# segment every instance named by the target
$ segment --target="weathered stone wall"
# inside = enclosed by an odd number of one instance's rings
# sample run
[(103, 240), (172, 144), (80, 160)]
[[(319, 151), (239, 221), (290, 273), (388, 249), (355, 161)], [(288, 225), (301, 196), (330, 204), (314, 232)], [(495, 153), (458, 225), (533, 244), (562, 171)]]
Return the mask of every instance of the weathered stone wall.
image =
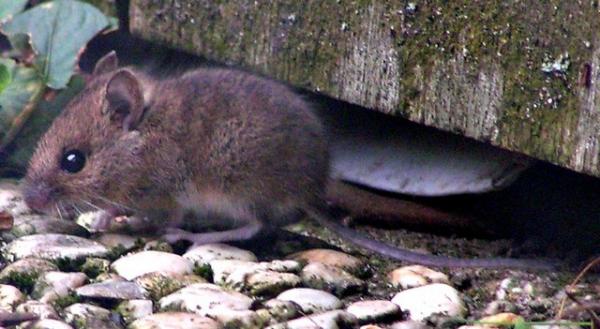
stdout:
[(225, 63), (242, 66), (314, 91), (390, 114), (403, 116), (413, 121), (457, 133), (546, 160), (582, 172), (599, 176), (600, 98), (600, 14), (598, 1), (540, 1), (536, 0), (518, 1), (383, 1), (292, 1), (131, 0), (130, 29), (136, 35), (183, 49)]

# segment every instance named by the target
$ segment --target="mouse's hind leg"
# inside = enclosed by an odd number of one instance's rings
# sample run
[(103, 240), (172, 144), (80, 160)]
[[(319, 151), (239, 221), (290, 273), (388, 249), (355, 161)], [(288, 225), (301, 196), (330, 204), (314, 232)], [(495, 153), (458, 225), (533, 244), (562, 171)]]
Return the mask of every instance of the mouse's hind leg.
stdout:
[(231, 204), (220, 204), (220, 206), (207, 208), (197, 211), (192, 216), (196, 218), (191, 220), (201, 220), (206, 224), (221, 224), (218, 226), (228, 226), (233, 228), (223, 230), (199, 233), (196, 233), (173, 227), (166, 228), (162, 238), (169, 243), (173, 243), (182, 240), (188, 241), (197, 245), (213, 243), (239, 241), (251, 239), (263, 230), (264, 226), (263, 222), (259, 220), (256, 211), (252, 211), (251, 207), (238, 206)]
[(195, 233), (176, 228), (167, 228), (165, 233), (162, 237), (164, 240), (170, 243), (174, 243), (181, 240), (189, 241), (196, 245), (225, 242), (248, 240), (256, 236), (263, 229), (263, 224), (257, 220), (247, 222), (247, 223), (240, 227), (223, 231), (200, 233)]
[(174, 243), (181, 240), (189, 241), (196, 245), (212, 243), (238, 241), (251, 239), (261, 231), (263, 226), (261, 222), (257, 221), (253, 221), (245, 224), (244, 226), (224, 231), (201, 233), (194, 233), (177, 228), (167, 228), (166, 233), (162, 236), (164, 240), (170, 243)]

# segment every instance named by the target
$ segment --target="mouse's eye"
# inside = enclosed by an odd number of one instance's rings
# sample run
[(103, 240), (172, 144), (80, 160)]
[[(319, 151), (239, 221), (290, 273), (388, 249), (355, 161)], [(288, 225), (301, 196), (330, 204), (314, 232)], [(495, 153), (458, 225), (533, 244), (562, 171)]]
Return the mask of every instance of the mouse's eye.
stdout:
[(86, 160), (85, 155), (81, 151), (77, 150), (69, 150), (63, 154), (60, 165), (62, 169), (70, 173), (75, 173), (80, 171), (84, 167)]

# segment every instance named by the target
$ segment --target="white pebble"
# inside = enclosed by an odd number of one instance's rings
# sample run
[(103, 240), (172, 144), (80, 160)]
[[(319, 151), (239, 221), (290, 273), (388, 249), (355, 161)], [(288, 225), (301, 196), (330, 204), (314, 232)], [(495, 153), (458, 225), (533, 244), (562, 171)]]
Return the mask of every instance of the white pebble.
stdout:
[(188, 250), (183, 256), (185, 258), (197, 265), (207, 264), (213, 260), (237, 260), (254, 262), (258, 261), (256, 257), (252, 252), (231, 246), (224, 244), (207, 244), (205, 245), (195, 246)]
[(205, 315), (214, 310), (248, 310), (253, 303), (252, 299), (238, 292), (227, 290), (214, 284), (202, 283), (190, 285), (160, 299), (159, 302), (161, 309), (167, 309), (171, 310), (175, 309), (185, 311), (194, 312), (201, 315)]
[(38, 234), (23, 236), (13, 241), (4, 248), (4, 252), (9, 259), (21, 259), (31, 257), (53, 260), (65, 259), (74, 260), (90, 257), (102, 257), (108, 253), (108, 249), (102, 245), (94, 241), (76, 236), (50, 233), (52, 234)]
[(9, 285), (0, 284), (0, 309), (5, 311), (12, 312), (17, 305), (25, 301), (25, 297), (20, 291), (20, 290), (13, 286)]
[(405, 289), (413, 288), (426, 285), (432, 283), (441, 283), (450, 284), (450, 282), (447, 275), (443, 273), (435, 271), (420, 265), (414, 265), (412, 266), (405, 266), (394, 270), (388, 274), (388, 278), (393, 286)]
[(400, 315), (400, 308), (395, 304), (386, 300), (370, 300), (366, 301), (359, 301), (352, 304), (347, 307), (346, 311), (356, 317), (360, 323), (366, 323), (376, 321), (380, 321), (386, 319), (395, 317)]
[(215, 321), (207, 317), (200, 316), (192, 313), (176, 312), (166, 312), (162, 313), (156, 313), (135, 321), (131, 324), (129, 328), (134, 329), (177, 329), (181, 328), (190, 329), (221, 329), (222, 325)]
[(277, 296), (277, 299), (281, 300), (294, 302), (300, 306), (303, 312), (308, 313), (317, 313), (342, 308), (342, 303), (338, 298), (331, 294), (324, 291), (308, 288), (294, 288), (286, 291)]
[(391, 300), (404, 311), (408, 311), (409, 315), (408, 319), (417, 321), (421, 321), (430, 316), (437, 313), (449, 316), (462, 316), (466, 315), (466, 308), (457, 290), (447, 284), (435, 283), (428, 285), (410, 289), (400, 292)]
[(193, 268), (192, 263), (188, 260), (178, 255), (164, 252), (154, 251), (143, 251), (138, 253), (127, 255), (120, 258), (111, 265), (111, 268), (118, 274), (127, 280), (131, 280), (146, 273), (157, 272), (167, 272), (179, 274), (188, 274), (192, 272)]

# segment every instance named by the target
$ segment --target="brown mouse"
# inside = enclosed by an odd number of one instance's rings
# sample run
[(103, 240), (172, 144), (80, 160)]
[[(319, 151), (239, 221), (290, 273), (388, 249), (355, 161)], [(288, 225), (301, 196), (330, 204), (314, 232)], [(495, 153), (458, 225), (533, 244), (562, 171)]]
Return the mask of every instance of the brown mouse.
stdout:
[(72, 100), (41, 139), (31, 161), (25, 181), (24, 192), (26, 203), (34, 210), (67, 214), (96, 209), (106, 209), (106, 222), (115, 216), (132, 213), (143, 218), (163, 218), (170, 223), (180, 223), (187, 212), (193, 212), (198, 221), (213, 218), (228, 220), (233, 228), (217, 232), (195, 233), (170, 228), (163, 237), (168, 241), (187, 240), (198, 244), (251, 239), (266, 226), (287, 224), (307, 214), (351, 242), (396, 259), (427, 265), (454, 267), (498, 267), (547, 268), (549, 264), (537, 261), (501, 258), (487, 259), (462, 259), (420, 254), (392, 247), (362, 235), (335, 222), (328, 216), (324, 196), (328, 179), (329, 157), (326, 131), (310, 104), (283, 84), (237, 70), (214, 68), (197, 69), (174, 78), (154, 79), (132, 68), (118, 68), (117, 56), (112, 52), (99, 61), (86, 88)]

